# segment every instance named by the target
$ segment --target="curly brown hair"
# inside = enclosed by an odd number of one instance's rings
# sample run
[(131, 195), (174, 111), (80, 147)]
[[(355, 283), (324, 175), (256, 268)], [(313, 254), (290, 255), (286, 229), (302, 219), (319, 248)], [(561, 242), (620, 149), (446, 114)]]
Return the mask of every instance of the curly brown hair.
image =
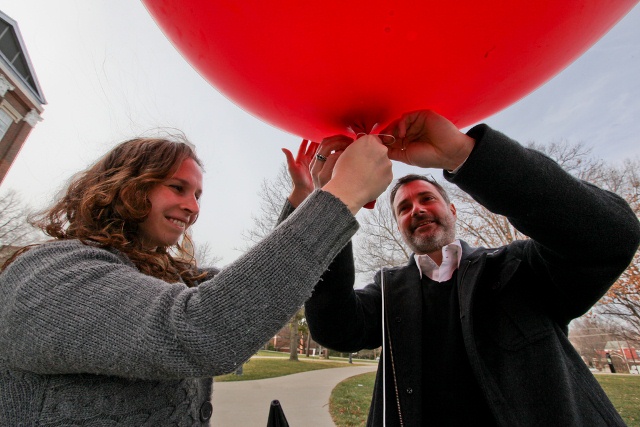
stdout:
[[(118, 250), (127, 256), (141, 272), (171, 282), (182, 281), (192, 287), (207, 274), (198, 272), (193, 254), (193, 245), (188, 234), (184, 233), (183, 242), (175, 247), (159, 247), (153, 252), (144, 249), (138, 231), (138, 226), (150, 212), (151, 204), (147, 196), (154, 186), (172, 176), (186, 158), (192, 159), (202, 168), (202, 163), (186, 140), (179, 136), (172, 139), (158, 138), (136, 138), (121, 143), (110, 151), (89, 168), (73, 177), (63, 196), (51, 207), (32, 219), (32, 224), (54, 239), (77, 239), (85, 243)], [(28, 246), (17, 252), (10, 261), (32, 246)]]

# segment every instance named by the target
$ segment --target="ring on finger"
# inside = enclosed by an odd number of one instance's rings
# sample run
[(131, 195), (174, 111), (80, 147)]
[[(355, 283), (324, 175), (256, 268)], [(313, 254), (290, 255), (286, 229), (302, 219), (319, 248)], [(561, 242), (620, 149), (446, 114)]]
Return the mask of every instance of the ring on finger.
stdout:
[(328, 158), (318, 153), (316, 154), (316, 158), (318, 161), (325, 162), (327, 159)]

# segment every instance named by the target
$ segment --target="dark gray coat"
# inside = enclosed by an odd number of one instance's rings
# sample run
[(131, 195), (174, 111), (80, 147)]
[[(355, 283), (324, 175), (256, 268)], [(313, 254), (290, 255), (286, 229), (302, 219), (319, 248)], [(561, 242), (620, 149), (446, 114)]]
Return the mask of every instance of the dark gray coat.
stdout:
[[(624, 424), (601, 388), (567, 338), (568, 322), (589, 310), (604, 294), (629, 263), (638, 247), (640, 236), (638, 220), (625, 202), (618, 196), (572, 177), (546, 156), (523, 147), (501, 134), (481, 124), (468, 133), (478, 141), (470, 157), (456, 175), (445, 172), (445, 178), (460, 187), (493, 212), (505, 215), (516, 228), (532, 238), (494, 249), (472, 248), (463, 242), (463, 254), (457, 280), (463, 339), (472, 370), (498, 424), (504, 426), (619, 426)], [(386, 359), (387, 426), (399, 425), (397, 409), (399, 405), (405, 427), (421, 425), (428, 418), (421, 408), (421, 355), (424, 350), (420, 341), (422, 326), (422, 296), (418, 271), (413, 259), (404, 267), (383, 269), (367, 287), (355, 291), (352, 253), (348, 245), (334, 261), (306, 304), (306, 313), (313, 338), (326, 347), (341, 351), (355, 351), (365, 348), (376, 348), (382, 344), (381, 321), (382, 294), (381, 277), (384, 277), (387, 342), (385, 357), (381, 358), (368, 421), (369, 426), (382, 426), (382, 369)]]

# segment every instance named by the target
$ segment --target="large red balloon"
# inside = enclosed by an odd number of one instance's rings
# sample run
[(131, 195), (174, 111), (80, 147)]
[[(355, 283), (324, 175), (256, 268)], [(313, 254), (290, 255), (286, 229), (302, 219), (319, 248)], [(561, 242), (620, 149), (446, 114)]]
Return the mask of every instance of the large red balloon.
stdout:
[(326, 136), (351, 131), (375, 131), (405, 112), (421, 109), (432, 109), (447, 117), (462, 128), (504, 108), (541, 85), (578, 57), (639, 2), (630, 0), (548, 0), (526, 1), (502, 0), (387, 0), (288, 0), (276, 1), (254, 0), (143, 0), (151, 14), (175, 46), (200, 73), (224, 95), (250, 113), (290, 133), (317, 141)]

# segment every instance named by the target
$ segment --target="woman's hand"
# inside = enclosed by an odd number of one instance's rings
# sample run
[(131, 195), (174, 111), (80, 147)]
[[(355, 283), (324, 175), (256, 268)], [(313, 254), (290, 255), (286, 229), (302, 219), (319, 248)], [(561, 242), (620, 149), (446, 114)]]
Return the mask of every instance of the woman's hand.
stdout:
[(311, 163), (311, 173), (315, 188), (322, 188), (331, 179), (336, 162), (342, 153), (353, 141), (353, 139), (343, 135), (336, 135), (324, 139), (318, 146), (316, 154)]
[(354, 215), (366, 204), (375, 199), (383, 193), (392, 180), (392, 164), (387, 155), (387, 149), (376, 135), (365, 135), (349, 145), (337, 155), (330, 181), (323, 186), (323, 190), (330, 192), (344, 202)]
[(287, 168), (292, 181), (292, 191), (288, 199), (292, 206), (297, 207), (314, 189), (314, 183), (310, 171), (310, 167), (313, 160), (315, 160), (315, 155), (319, 144), (303, 139), (301, 143), (296, 157), (294, 158), (290, 150), (282, 148), (287, 160)]

